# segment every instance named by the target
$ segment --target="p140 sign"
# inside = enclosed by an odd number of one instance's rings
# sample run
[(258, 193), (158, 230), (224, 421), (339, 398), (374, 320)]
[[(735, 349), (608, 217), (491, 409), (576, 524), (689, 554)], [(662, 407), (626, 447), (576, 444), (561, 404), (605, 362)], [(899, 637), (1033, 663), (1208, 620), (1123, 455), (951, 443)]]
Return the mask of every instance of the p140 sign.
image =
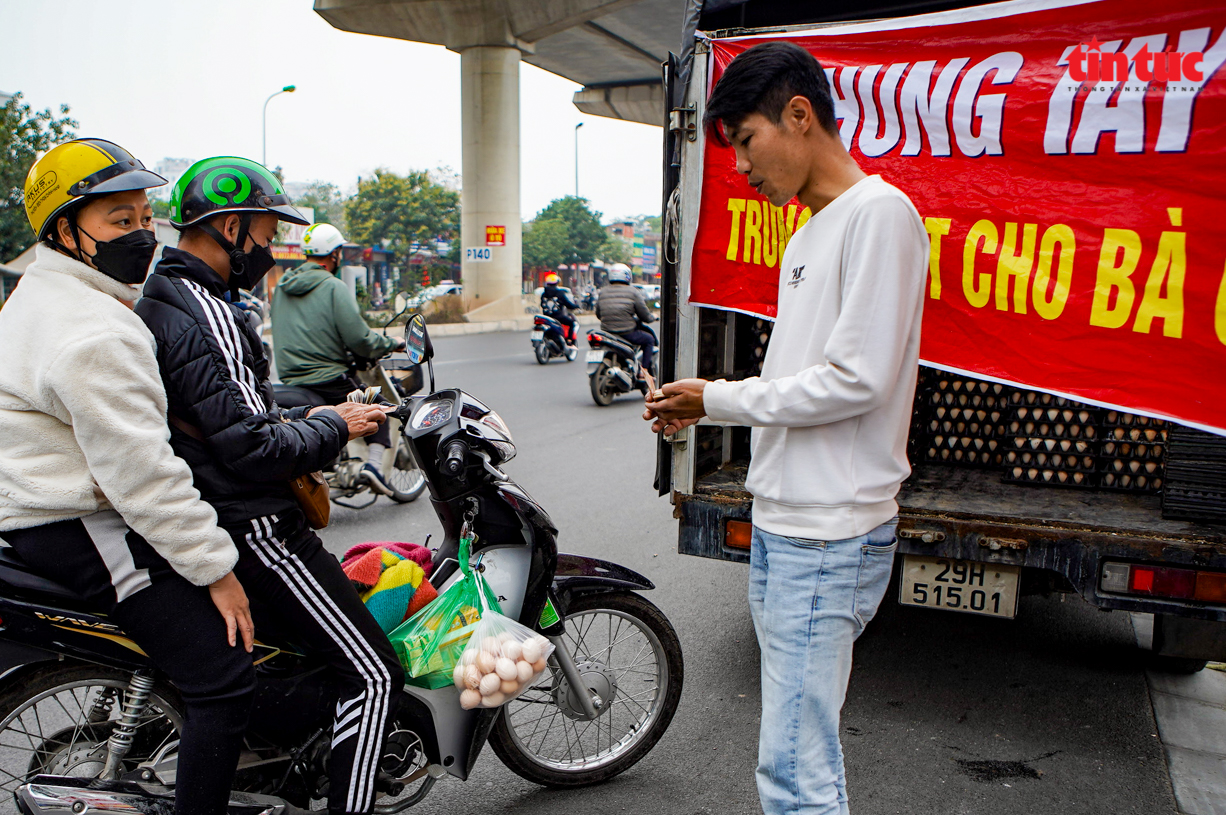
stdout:
[[(921, 356), (932, 365), (1226, 432), (1226, 69), (1226, 9), (1211, 0), (1190, 0), (1159, 9), (1147, 0), (1116, 0), (1080, 3), (1021, 0), (979, 8), (785, 34), (712, 41), (712, 82), (735, 56), (761, 41), (788, 40), (805, 47), (821, 61), (833, 90), (840, 139), (866, 172), (881, 175), (909, 195), (925, 221), (931, 246)], [(788, 239), (812, 214), (795, 202), (774, 208), (736, 173), (733, 152), (708, 138), (704, 158), (704, 185), (692, 261), (690, 302), (774, 317), (781, 261)]]

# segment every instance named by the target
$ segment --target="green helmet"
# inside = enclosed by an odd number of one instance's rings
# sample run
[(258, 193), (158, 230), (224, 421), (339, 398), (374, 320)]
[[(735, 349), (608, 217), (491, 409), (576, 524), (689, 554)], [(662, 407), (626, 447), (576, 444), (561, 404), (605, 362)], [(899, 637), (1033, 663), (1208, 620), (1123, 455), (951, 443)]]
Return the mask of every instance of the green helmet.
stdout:
[(171, 224), (182, 229), (220, 212), (253, 213), (270, 213), (280, 220), (307, 226), (311, 222), (293, 206), (280, 181), (262, 165), (247, 159), (235, 157), (214, 157), (194, 163), (174, 185), (170, 203)]

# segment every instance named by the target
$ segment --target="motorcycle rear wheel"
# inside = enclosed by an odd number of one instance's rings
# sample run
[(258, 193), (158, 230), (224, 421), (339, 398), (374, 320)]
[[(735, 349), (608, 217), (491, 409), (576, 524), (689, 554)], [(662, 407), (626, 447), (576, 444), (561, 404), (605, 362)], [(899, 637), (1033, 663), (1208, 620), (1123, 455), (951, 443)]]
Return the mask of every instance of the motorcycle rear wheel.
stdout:
[(586, 722), (569, 696), (569, 686), (554, 663), (538, 684), (505, 706), (492, 731), (489, 742), (502, 763), (523, 778), (548, 787), (571, 788), (603, 782), (634, 766), (654, 747), (670, 725), (682, 691), (684, 667), (680, 643), (671, 624), (659, 609), (637, 594), (627, 592), (579, 596), (567, 610), (565, 642), (582, 674), (602, 697), (602, 709), (597, 718)]
[(536, 360), (539, 364), (544, 365), (548, 363), (551, 357), (549, 351), (546, 341), (542, 341), (535, 344), (534, 351)]
[[(124, 693), (132, 675), (115, 669), (76, 663), (52, 663), (15, 677), (0, 693), (0, 790), (11, 798), (16, 788), (38, 774), (94, 778), (101, 772), (106, 759), (107, 741), (119, 717)], [(148, 707), (138, 723), (134, 744), (123, 761), (121, 773), (130, 771), (176, 741), (183, 722), (181, 700), (173, 687), (161, 680), (154, 685)]]
[(597, 405), (603, 407), (611, 404), (616, 394), (612, 387), (608, 364), (602, 361), (590, 377), (590, 388), (593, 399)]

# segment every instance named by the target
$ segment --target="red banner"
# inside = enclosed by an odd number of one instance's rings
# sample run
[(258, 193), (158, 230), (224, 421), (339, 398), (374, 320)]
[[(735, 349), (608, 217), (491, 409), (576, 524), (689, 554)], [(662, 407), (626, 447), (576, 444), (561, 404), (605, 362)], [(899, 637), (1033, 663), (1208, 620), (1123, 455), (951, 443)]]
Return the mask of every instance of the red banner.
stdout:
[[(921, 355), (927, 364), (1226, 432), (1226, 70), (1226, 12), (1217, 1), (1197, 0), (1155, 5), (1151, 0), (1076, 3), (1020, 2), (905, 19), (712, 42), (712, 84), (735, 55), (760, 42), (786, 38), (815, 54), (830, 77), (843, 142), (865, 172), (880, 175), (912, 197), (932, 240)], [(708, 138), (689, 296), (692, 303), (774, 317), (782, 248), (810, 213), (797, 204), (774, 208), (736, 173), (733, 152)]]

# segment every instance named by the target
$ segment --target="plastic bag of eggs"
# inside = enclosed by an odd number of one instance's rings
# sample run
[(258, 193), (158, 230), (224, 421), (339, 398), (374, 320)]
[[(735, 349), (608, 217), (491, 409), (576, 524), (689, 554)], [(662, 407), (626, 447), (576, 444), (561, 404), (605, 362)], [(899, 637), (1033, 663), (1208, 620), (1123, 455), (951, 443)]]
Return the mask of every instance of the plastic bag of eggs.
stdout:
[(555, 647), (546, 638), (510, 619), (492, 612), (486, 612), (470, 639), (453, 672), (454, 685), (460, 690), (460, 706), (465, 709), (497, 707), (512, 700), (534, 683), (547, 666), (547, 660)]

